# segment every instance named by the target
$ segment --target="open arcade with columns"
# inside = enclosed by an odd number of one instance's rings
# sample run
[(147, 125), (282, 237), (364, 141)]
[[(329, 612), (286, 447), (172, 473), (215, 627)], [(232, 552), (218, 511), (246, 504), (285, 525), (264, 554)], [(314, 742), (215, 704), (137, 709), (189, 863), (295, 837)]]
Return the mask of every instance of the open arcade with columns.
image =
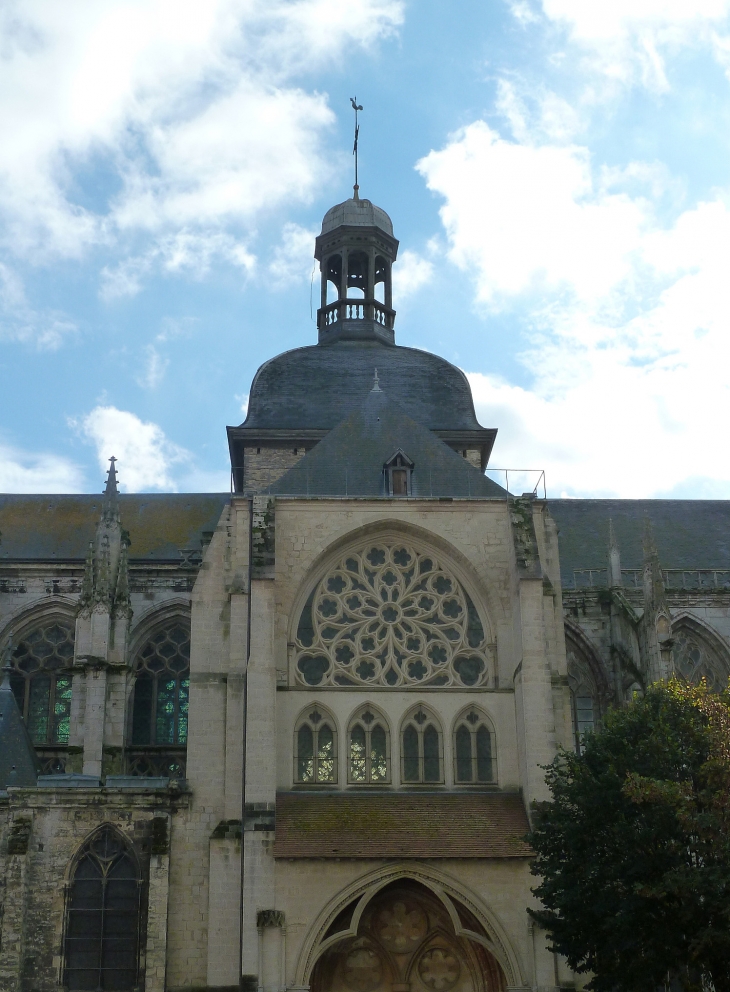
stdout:
[(56, 990), (312, 992), (496, 992), (580, 988), (583, 980), (546, 948), (546, 935), (531, 923), (530, 851), (525, 841), (533, 801), (548, 798), (541, 768), (562, 748), (578, 748), (606, 711), (673, 671), (720, 686), (730, 673), (730, 511), (723, 501), (546, 500), (537, 493), (512, 495), (485, 474), (497, 430), (479, 425), (464, 374), (437, 355), (395, 345), (390, 273), (399, 248), (387, 213), (357, 196), (328, 211), (314, 249), (323, 275), (318, 342), (270, 359), (255, 375), (245, 424), (230, 428), (231, 494), (120, 495), (114, 459), (101, 496), (0, 496), (0, 653), (5, 667), (0, 695), (0, 990)]

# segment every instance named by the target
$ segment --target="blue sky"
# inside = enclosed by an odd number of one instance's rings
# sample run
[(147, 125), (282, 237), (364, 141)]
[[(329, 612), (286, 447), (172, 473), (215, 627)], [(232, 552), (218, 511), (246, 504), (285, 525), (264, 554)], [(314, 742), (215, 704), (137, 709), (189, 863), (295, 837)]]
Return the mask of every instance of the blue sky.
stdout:
[(362, 105), (360, 191), (391, 213), (401, 246), (395, 273), (396, 340), (442, 354), (469, 374), (481, 423), (499, 428), (492, 464), (546, 469), (549, 495), (730, 498), (727, 427), (730, 393), (730, 0), (458, 0), (149, 0), (95, 0), (94, 4), (7, 0), (0, 8), (0, 492), (92, 492), (101, 489), (107, 456), (117, 455), (122, 488), (128, 491), (209, 491), (229, 488), (225, 425), (241, 423), (252, 376), (263, 361), (281, 351), (317, 340), (310, 310), (313, 240), (325, 210), (352, 192), (352, 94)]

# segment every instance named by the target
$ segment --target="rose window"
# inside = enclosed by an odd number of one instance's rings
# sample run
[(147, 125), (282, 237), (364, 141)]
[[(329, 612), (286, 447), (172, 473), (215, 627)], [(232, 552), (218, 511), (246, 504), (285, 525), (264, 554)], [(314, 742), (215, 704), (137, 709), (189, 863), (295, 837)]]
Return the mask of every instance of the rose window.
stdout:
[(378, 544), (348, 554), (316, 585), (302, 612), (297, 630), (296, 680), (308, 686), (435, 686), (470, 687), (487, 684), (489, 677), (488, 647), (483, 626), (472, 600), (455, 577), (432, 555), (401, 544)]

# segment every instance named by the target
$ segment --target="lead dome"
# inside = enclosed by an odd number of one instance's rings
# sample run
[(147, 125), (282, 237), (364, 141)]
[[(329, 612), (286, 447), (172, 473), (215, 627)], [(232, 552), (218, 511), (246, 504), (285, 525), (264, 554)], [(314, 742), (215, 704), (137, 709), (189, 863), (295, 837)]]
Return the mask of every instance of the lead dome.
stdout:
[(330, 208), (323, 218), (321, 234), (325, 235), (342, 226), (357, 226), (376, 227), (393, 236), (393, 227), (391, 219), (383, 209), (375, 205), (369, 199), (360, 199), (350, 198)]

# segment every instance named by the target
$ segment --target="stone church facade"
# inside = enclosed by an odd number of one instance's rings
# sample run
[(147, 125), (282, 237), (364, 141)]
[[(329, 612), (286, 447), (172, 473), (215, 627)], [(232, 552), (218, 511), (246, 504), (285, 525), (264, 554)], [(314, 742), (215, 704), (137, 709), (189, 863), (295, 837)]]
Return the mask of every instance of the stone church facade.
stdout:
[(5, 666), (0, 713), (0, 990), (56, 990), (312, 992), (479, 992), (582, 987), (531, 922), (530, 851), (524, 840), (532, 802), (547, 798), (541, 767), (598, 725), (605, 711), (674, 671), (721, 686), (730, 674), (730, 509), (724, 501), (545, 500), (532, 493), (513, 496), (484, 475), (497, 430), (479, 425), (464, 374), (437, 356), (395, 345), (390, 273), (399, 248), (387, 213), (357, 197), (329, 210), (314, 249), (323, 274), (318, 343), (271, 359), (255, 375), (246, 423), (229, 430), (233, 492), (202, 495), (119, 495), (114, 460), (102, 496), (0, 496), (0, 652)]

